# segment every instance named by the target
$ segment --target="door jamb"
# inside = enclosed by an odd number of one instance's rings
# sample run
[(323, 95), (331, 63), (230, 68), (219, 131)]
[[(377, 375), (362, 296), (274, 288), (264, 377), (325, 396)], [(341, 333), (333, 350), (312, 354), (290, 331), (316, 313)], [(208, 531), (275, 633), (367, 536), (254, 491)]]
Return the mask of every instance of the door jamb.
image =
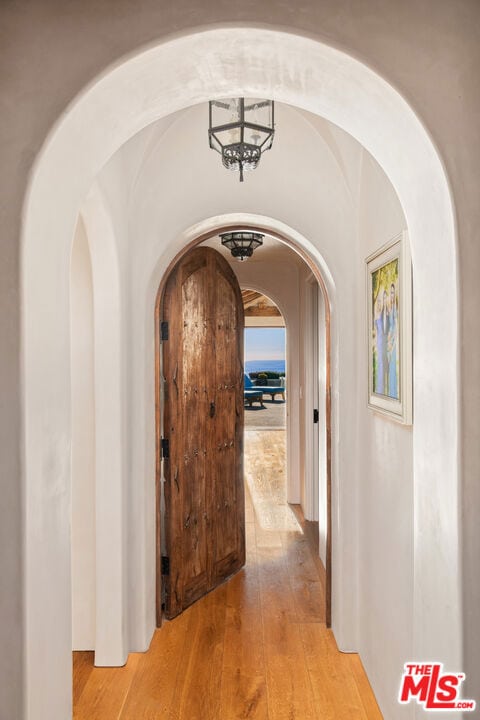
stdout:
[[(325, 458), (325, 448), (321, 438), (321, 430), (325, 425), (325, 408), (320, 408), (319, 401), (321, 396), (320, 391), (319, 370), (322, 359), (320, 349), (319, 319), (321, 310), (316, 296), (318, 292), (318, 283), (315, 276), (311, 275), (306, 279), (305, 290), (304, 353), (304, 373), (303, 392), (305, 400), (304, 412), (305, 434), (303, 446), (305, 451), (304, 478), (304, 511), (306, 520), (319, 521), (319, 506), (320, 478), (325, 479), (325, 463), (321, 463), (322, 451)], [(314, 408), (320, 414), (316, 425), (313, 421)]]

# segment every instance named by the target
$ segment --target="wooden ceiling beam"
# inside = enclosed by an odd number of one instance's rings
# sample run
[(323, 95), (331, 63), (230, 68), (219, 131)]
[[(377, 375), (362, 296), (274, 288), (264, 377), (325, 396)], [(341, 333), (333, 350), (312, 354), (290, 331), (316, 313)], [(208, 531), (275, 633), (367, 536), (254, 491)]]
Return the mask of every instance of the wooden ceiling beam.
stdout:
[(267, 317), (280, 316), (281, 314), (279, 310), (276, 306), (255, 306), (251, 307), (246, 307), (244, 311), (245, 316), (252, 317)]
[(248, 290), (243, 290), (242, 293), (242, 297), (244, 306), (246, 306), (256, 301), (262, 297), (262, 294), (256, 291)]

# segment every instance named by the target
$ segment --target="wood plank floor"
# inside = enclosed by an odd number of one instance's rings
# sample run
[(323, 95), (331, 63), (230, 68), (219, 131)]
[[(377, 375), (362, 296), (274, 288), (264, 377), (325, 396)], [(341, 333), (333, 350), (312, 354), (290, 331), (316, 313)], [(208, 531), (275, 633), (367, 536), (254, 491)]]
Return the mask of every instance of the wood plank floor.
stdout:
[(314, 527), (304, 521), (298, 508), (290, 508), (285, 499), (285, 431), (247, 431), (245, 447), (247, 564), (242, 571), (155, 633), (149, 651), (144, 654), (131, 654), (124, 668), (93, 668), (93, 653), (76, 651), (73, 655), (74, 720), (381, 720), (381, 715), (358, 656), (339, 653), (332, 632), (325, 627), (324, 570), (313, 548)]

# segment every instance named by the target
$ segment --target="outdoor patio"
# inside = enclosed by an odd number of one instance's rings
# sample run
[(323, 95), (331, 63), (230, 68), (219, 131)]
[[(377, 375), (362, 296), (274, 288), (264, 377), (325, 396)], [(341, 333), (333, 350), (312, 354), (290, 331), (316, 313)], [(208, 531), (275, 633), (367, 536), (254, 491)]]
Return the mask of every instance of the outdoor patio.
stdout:
[(245, 429), (259, 429), (263, 430), (276, 429), (284, 429), (286, 426), (286, 401), (278, 400), (272, 401), (268, 396), (264, 396), (263, 402), (264, 408), (257, 402), (250, 406), (245, 406)]

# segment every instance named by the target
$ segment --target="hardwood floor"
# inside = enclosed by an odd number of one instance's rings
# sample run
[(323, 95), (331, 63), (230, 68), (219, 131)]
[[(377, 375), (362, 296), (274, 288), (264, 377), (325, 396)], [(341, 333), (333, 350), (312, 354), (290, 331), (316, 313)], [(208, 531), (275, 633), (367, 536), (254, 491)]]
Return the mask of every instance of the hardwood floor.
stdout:
[(381, 720), (381, 715), (358, 656), (339, 653), (332, 632), (325, 627), (324, 570), (312, 549), (312, 524), (305, 523), (298, 508), (291, 509), (286, 502), (284, 489), (285, 433), (281, 431), (247, 431), (245, 444), (247, 563), (243, 570), (155, 633), (148, 654), (131, 654), (125, 668), (93, 668), (93, 653), (74, 652), (73, 669), (74, 719), (82, 720)]

